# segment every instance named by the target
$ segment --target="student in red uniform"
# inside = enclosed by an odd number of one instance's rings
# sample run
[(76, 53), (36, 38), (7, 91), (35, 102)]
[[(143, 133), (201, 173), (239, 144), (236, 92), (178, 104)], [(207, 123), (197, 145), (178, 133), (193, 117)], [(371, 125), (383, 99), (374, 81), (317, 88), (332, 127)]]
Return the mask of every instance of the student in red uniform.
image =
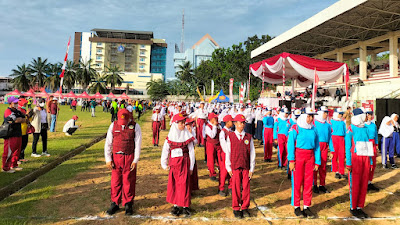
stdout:
[(191, 213), (189, 208), (191, 203), (190, 176), (192, 174), (195, 162), (194, 147), (194, 141), (195, 139), (185, 126), (185, 117), (181, 114), (177, 114), (173, 117), (170, 131), (164, 143), (161, 158), (161, 164), (162, 168), (169, 171), (169, 176), (167, 188), (167, 196), (166, 201), (174, 205), (171, 211), (171, 215), (178, 216), (182, 214), (188, 217), (192, 214)]
[(219, 134), (221, 130), (219, 125), (218, 122), (218, 117), (215, 113), (211, 113), (207, 116), (209, 121), (207, 124), (205, 128), (206, 141), (207, 161), (207, 165), (209, 172), (210, 179), (214, 181), (217, 181), (216, 176), (215, 167), (215, 162), (217, 159), (217, 152), (221, 150), (221, 148), (219, 140)]
[[(198, 172), (196, 160), (195, 162), (192, 175), (191, 176), (190, 180), (191, 182), (191, 191), (194, 191), (199, 190), (198, 179)], [(191, 133), (194, 138), (196, 137), (196, 129), (194, 125), (194, 119), (186, 119), (185, 123), (186, 127), (187, 130)], [(197, 139), (193, 140), (194, 146), (198, 143)]]
[(156, 108), (153, 113), (152, 118), (152, 124), (153, 138), (152, 140), (153, 146), (158, 146), (159, 142), (159, 135), (161, 127), (162, 116), (160, 112), (160, 108)]
[[(233, 125), (233, 119), (231, 115), (226, 115), (223, 119), (223, 121), (225, 125), (219, 135), (219, 138), (221, 149), (218, 153), (219, 169), (219, 195), (223, 196), (224, 197), (228, 195), (228, 194), (232, 194), (232, 185), (231, 178), (228, 173), (225, 166), (226, 159), (227, 145), (227, 138), (230, 132), (231, 132), (231, 128)], [(229, 193), (225, 193), (225, 183), (227, 179), (228, 181), (228, 187)]]
[(117, 116), (118, 120), (113, 122), (110, 126), (108, 130), (104, 149), (105, 153), (106, 166), (112, 171), (111, 176), (111, 207), (107, 210), (107, 214), (111, 215), (117, 212), (122, 198), (122, 205), (125, 206), (125, 215), (132, 215), (133, 211), (133, 203), (135, 195), (136, 177), (137, 164), (140, 156), (142, 138), (140, 126), (133, 121), (131, 114), (127, 109), (119, 109)]
[(232, 206), (234, 215), (236, 218), (251, 217), (248, 209), (250, 202), (250, 179), (252, 178), (255, 166), (255, 150), (253, 140), (250, 134), (244, 132), (245, 122), (245, 118), (242, 114), (238, 114), (234, 119), (235, 123), (235, 131), (228, 134), (227, 143), (226, 161), (225, 162), (227, 171), (232, 178)]

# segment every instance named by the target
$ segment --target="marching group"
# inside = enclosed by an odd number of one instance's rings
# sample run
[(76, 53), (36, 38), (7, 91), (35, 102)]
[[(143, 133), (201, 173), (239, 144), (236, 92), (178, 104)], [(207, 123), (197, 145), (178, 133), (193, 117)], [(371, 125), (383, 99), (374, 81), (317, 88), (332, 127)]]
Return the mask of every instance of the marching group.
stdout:
[[(253, 140), (258, 139), (264, 147), (264, 162), (272, 162), (273, 146), (277, 147), (277, 165), (279, 169), (286, 170), (288, 178), (292, 183), (292, 204), (296, 216), (311, 218), (317, 217), (311, 210), (312, 193), (330, 193), (326, 186), (327, 163), (330, 159), (336, 179), (348, 179), (350, 191), (350, 211), (353, 216), (360, 218), (370, 217), (363, 211), (367, 191), (380, 191), (372, 182), (376, 165), (376, 158), (378, 154), (378, 129), (374, 122), (372, 109), (357, 108), (353, 110), (349, 107), (346, 112), (336, 108), (331, 119), (328, 115), (328, 107), (322, 106), (317, 112), (309, 108), (295, 109), (290, 112), (287, 108), (243, 105), (174, 102), (164, 103), (154, 103), (152, 119), (153, 145), (158, 147), (160, 130), (165, 130), (166, 116), (171, 119), (169, 133), (162, 146), (161, 167), (169, 172), (167, 191), (167, 202), (173, 204), (171, 214), (177, 216), (181, 215), (190, 216), (191, 193), (199, 189), (195, 151), (196, 145), (205, 148), (204, 152), (210, 179), (218, 182), (218, 194), (222, 196), (232, 196), (232, 207), (234, 216), (238, 218), (249, 217), (250, 191), (250, 181), (254, 172), (256, 155)], [(112, 215), (118, 210), (121, 199), (128, 215), (132, 214), (132, 208), (136, 175), (136, 164), (139, 160), (141, 139), (139, 126), (135, 124), (130, 111), (118, 111), (118, 118), (109, 128), (105, 150), (107, 164), (112, 170), (112, 183), (111, 188), (112, 204), (107, 213)], [(385, 168), (397, 169), (394, 159), (394, 150), (396, 145), (400, 145), (398, 116), (394, 114), (390, 117), (385, 117), (379, 129), (379, 133), (383, 136), (382, 143), (382, 162)], [(301, 195), (303, 199), (303, 210), (300, 206)], [(385, 164), (389, 155), (390, 166)], [(125, 159), (112, 159), (116, 155)], [(129, 146), (128, 150), (124, 145)]]

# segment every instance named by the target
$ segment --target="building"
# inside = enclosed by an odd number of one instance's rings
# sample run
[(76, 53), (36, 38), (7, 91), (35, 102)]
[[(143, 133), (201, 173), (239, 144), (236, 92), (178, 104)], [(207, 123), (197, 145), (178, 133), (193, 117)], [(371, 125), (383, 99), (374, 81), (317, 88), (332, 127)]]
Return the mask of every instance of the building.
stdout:
[[(399, 51), (400, 23), (398, 22), (400, 13), (400, 1), (380, 0), (340, 0), (322, 11), (278, 36), (251, 52), (251, 57), (259, 61), (276, 55), (285, 52), (300, 54), (319, 59), (343, 62), (347, 62), (350, 72), (351, 95), (349, 101), (344, 98), (339, 101), (331, 101), (332, 98), (327, 98), (325, 102), (329, 106), (359, 106), (367, 102), (372, 102), (380, 98), (395, 98), (400, 96), (399, 57)], [(337, 88), (345, 88), (344, 79), (340, 78), (335, 82), (320, 82), (319, 87), (326, 89), (333, 95)], [(296, 85), (296, 91), (302, 91), (306, 88)], [(386, 53), (389, 58), (378, 57)], [(282, 85), (277, 89), (282, 91)]]
[(130, 84), (130, 88), (140, 92), (145, 92), (147, 82), (156, 79), (165, 79), (166, 67), (166, 63), (167, 45), (164, 39), (154, 39), (153, 32), (143, 31), (111, 30), (113, 29), (94, 29), (89, 32), (75, 32), (74, 50), (73, 55), (75, 63), (81, 62), (86, 62), (92, 59), (92, 64), (97, 72), (102, 73), (107, 70), (107, 67), (111, 67), (118, 66), (123, 73), (124, 84), (116, 89), (125, 89), (126, 84)]
[(206, 60), (210, 60), (215, 49), (219, 48), (219, 46), (212, 37), (208, 34), (206, 34), (196, 43), (189, 49), (186, 49), (185, 52), (175, 52), (174, 57), (174, 65), (175, 73), (179, 71), (179, 66), (184, 64), (184, 62), (188, 61), (192, 64), (192, 69), (196, 69), (200, 64), (201, 62)]

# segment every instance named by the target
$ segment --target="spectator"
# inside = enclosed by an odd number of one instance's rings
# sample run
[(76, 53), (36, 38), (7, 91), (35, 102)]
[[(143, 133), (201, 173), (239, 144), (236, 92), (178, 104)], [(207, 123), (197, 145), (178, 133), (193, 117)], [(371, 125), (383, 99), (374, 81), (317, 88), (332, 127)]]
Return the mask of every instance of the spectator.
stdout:
[(278, 99), (279, 98), (281, 97), (281, 93), (278, 91), (276, 95), (277, 95)]
[(82, 100), (81, 105), (81, 112), (84, 111), (85, 111), (87, 102), (85, 101), (87, 100)]
[[(35, 129), (35, 131), (33, 135), (32, 152), (31, 156), (34, 157), (38, 157), (45, 156), (49, 157), (50, 155), (47, 150), (47, 131), (49, 126), (48, 125), (47, 112), (46, 114), (45, 104), (43, 100), (41, 100), (38, 105), (34, 108), (33, 112), (32, 121), (32, 125)], [(37, 145), (40, 135), (42, 138), (42, 147), (43, 145), (42, 155), (37, 154)]]
[(110, 111), (111, 109), (112, 119), (111, 117), (111, 122), (113, 122), (117, 119), (118, 105), (117, 99), (115, 99), (111, 104)]
[(52, 95), (50, 95), (48, 101), (44, 104), (46, 104), (46, 109), (45, 107), (47, 114), (47, 121), (51, 121), (51, 110), (50, 112), (51, 108), (51, 104), (53, 100), (54, 96)]
[(142, 113), (143, 108), (142, 103), (139, 103), (137, 109), (138, 107), (138, 118), (139, 120)]
[(26, 111), (26, 108), (28, 101), (23, 98), (20, 98), (18, 104), (18, 109), (27, 120), (26, 122), (21, 123), (22, 140), (21, 149), (19, 156), (19, 160), (20, 162), (24, 162), (28, 161), (23, 157), (25, 156), (24, 152), (27, 146), (28, 142), (28, 133), (29, 119), (32, 115), (32, 110), (28, 109), (28, 111)]
[(50, 109), (51, 117), (50, 115), (51, 119), (50, 132), (55, 132), (56, 122), (57, 118), (57, 114), (59, 110), (58, 104), (58, 100), (57, 98), (53, 98), (53, 100), (50, 105)]
[(66, 136), (70, 136), (80, 127), (75, 124), (78, 119), (78, 116), (74, 115), (64, 126), (63, 128), (63, 132), (64, 132)]
[(90, 103), (91, 111), (91, 116), (94, 117), (95, 117), (95, 109), (97, 104), (95, 100), (93, 98)]
[(72, 99), (71, 105), (72, 111), (76, 111), (77, 101), (75, 98), (73, 101)]

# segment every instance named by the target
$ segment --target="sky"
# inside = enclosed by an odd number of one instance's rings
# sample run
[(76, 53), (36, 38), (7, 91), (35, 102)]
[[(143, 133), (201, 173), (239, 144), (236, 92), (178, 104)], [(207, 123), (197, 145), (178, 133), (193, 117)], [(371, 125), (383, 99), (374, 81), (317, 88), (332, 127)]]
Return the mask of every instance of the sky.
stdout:
[(35, 58), (39, 57), (46, 58), (51, 62), (61, 62), (64, 57), (69, 36), (71, 36), (71, 45), (68, 58), (72, 60), (74, 32), (87, 32), (95, 28), (149, 31), (154, 31), (154, 38), (165, 39), (168, 45), (167, 58), (167, 78), (174, 76), (173, 61), (174, 47), (176, 42), (180, 47), (182, 18), (182, 10), (185, 9), (185, 48), (189, 48), (208, 32), (220, 46), (226, 48), (244, 41), (250, 36), (267, 34), (271, 36), (277, 36), (326, 8), (338, 0), (241, 0), (199, 0), (195, 1), (175, 0), (70, 0), (0, 0), (0, 76), (8, 76), (17, 65), (28, 64)]

